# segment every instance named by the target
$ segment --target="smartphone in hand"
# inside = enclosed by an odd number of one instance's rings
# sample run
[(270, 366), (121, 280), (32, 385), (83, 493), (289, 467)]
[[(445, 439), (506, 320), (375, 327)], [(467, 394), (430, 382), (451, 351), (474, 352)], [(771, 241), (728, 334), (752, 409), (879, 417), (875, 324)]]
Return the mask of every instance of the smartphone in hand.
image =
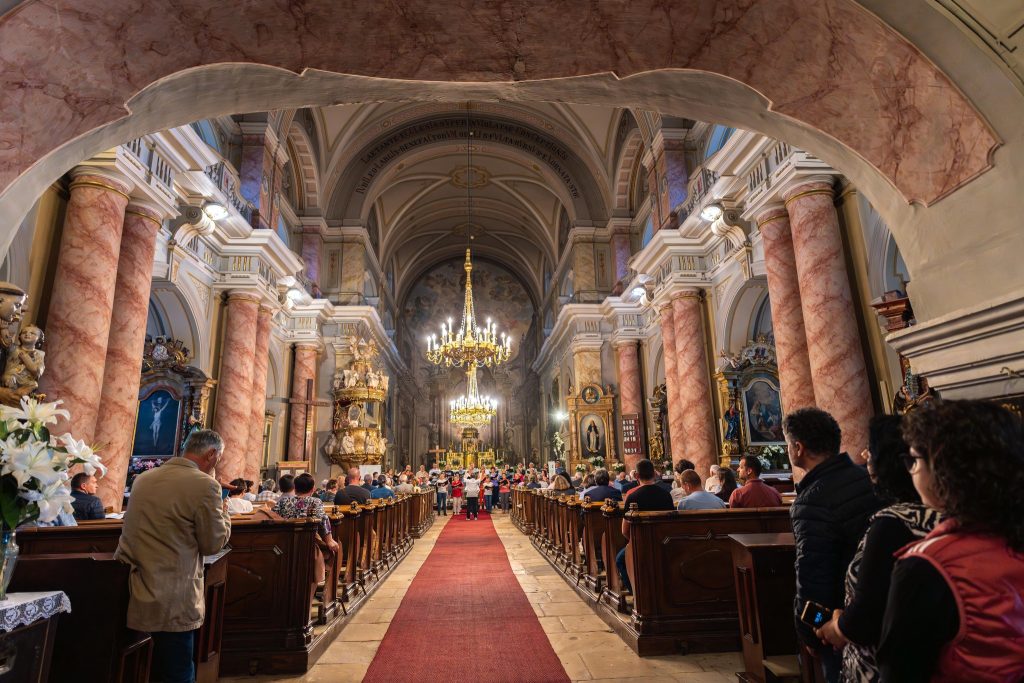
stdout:
[(833, 610), (813, 601), (808, 600), (805, 604), (800, 616), (800, 620), (807, 625), (814, 629), (820, 628), (826, 623), (831, 620)]

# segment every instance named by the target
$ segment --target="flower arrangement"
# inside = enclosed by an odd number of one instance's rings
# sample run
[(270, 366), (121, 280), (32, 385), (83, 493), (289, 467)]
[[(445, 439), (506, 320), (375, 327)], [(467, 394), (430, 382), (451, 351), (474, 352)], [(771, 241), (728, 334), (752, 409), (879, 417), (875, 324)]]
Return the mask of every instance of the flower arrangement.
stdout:
[(789, 469), (787, 448), (780, 445), (770, 445), (763, 448), (759, 456), (762, 466), (765, 470), (774, 469)]
[(611, 470), (617, 474), (618, 473), (625, 472), (626, 467), (624, 463), (620, 462), (616, 462), (611, 466)]
[(604, 457), (598, 455), (587, 458), (587, 461), (591, 464), (592, 468), (596, 469), (604, 467), (605, 461)]
[(68, 412), (58, 407), (61, 402), (41, 403), (30, 397), (22, 397), (19, 407), (0, 406), (0, 521), (4, 530), (11, 530), (28, 521), (53, 522), (61, 512), (72, 513), (68, 469), (81, 463), (84, 473), (92, 475), (98, 472), (105, 474), (106, 468), (91, 447), (67, 434), (57, 437), (52, 437), (47, 426), (56, 422), (58, 417), (69, 418)]
[(583, 473), (587, 471), (587, 466), (581, 463), (580, 463), (575, 466), (575, 471), (579, 473)]

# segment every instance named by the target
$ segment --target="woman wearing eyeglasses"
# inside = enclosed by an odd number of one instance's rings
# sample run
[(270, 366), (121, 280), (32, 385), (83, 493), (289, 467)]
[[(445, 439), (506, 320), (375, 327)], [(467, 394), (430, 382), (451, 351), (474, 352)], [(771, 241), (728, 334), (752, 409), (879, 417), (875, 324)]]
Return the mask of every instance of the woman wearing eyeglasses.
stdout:
[(877, 658), (883, 683), (941, 682), (1006, 683), (1024, 681), (1024, 425), (1020, 418), (994, 404), (970, 401), (944, 401), (913, 411), (904, 418), (903, 436), (910, 448), (905, 460), (923, 503), (943, 513), (944, 518), (927, 537), (900, 550), (892, 579)]
[(845, 608), (834, 612), (832, 619), (815, 632), (818, 637), (843, 651), (842, 673), (841, 680), (853, 683), (876, 683), (880, 676), (875, 660), (875, 651), (878, 646), (896, 551), (928, 534), (938, 522), (939, 513), (924, 506), (901, 457), (909, 451), (901, 433), (901, 418), (897, 416), (880, 416), (872, 419), (869, 429), (869, 447), (862, 454), (877, 497), (888, 504), (872, 516), (867, 529), (847, 570)]

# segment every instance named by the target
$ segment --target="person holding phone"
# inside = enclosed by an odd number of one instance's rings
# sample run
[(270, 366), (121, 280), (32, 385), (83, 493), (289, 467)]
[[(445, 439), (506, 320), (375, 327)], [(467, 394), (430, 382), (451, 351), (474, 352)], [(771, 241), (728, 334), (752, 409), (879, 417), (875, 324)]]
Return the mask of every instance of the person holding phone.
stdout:
[(784, 432), (792, 464), (808, 472), (797, 486), (797, 495), (790, 510), (796, 549), (796, 581), (795, 618), (798, 637), (820, 660), (825, 679), (830, 683), (839, 683), (842, 659), (831, 645), (823, 645), (811, 626), (801, 619), (808, 602), (815, 603), (810, 610), (821, 612), (821, 624), (832, 616), (828, 611), (842, 606), (844, 597), (844, 576), (867, 526), (868, 519), (881, 505), (872, 490), (871, 482), (865, 469), (854, 464), (848, 455), (840, 452), (841, 430), (834, 418), (826, 412), (815, 408), (804, 408), (791, 413), (784, 419)]

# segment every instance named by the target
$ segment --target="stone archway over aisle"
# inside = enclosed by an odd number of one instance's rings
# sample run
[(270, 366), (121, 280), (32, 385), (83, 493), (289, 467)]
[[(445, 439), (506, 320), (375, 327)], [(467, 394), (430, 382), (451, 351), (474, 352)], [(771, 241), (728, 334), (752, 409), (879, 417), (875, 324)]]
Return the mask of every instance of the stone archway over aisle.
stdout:
[[(820, 156), (855, 182), (890, 225), (914, 277), (911, 287), (919, 320), (930, 321), (980, 308), (979, 302), (1016, 300), (1024, 286), (1024, 274), (1014, 261), (1024, 249), (1018, 218), (1024, 211), (1024, 195), (1018, 191), (1024, 167), (1024, 99), (1018, 85), (993, 56), (926, 0), (906, 0), (897, 11), (880, 0), (765, 0), (721, 2), (686, 0), (667, 7), (646, 1), (593, 6), (539, 4), (508, 15), (499, 5), (478, 5), (470, 11), (420, 0), (403, 3), (401, 14), (385, 3), (366, 3), (342, 15), (330, 0), (311, 0), (300, 7), (269, 2), (249, 3), (242, 18), (231, 5), (200, 0), (170, 4), (153, 0), (69, 0), (57, 6), (43, 0), (26, 0), (0, 18), (0, 193), (0, 246), (6, 247), (21, 217), (46, 185), (82, 159), (141, 134), (220, 114), (372, 100), (532, 100), (630, 106), (739, 126), (781, 138)], [(915, 42), (910, 42), (884, 22), (891, 22)], [(574, 32), (561, 29), (570, 15)], [(985, 227), (973, 228), (983, 211)]]

